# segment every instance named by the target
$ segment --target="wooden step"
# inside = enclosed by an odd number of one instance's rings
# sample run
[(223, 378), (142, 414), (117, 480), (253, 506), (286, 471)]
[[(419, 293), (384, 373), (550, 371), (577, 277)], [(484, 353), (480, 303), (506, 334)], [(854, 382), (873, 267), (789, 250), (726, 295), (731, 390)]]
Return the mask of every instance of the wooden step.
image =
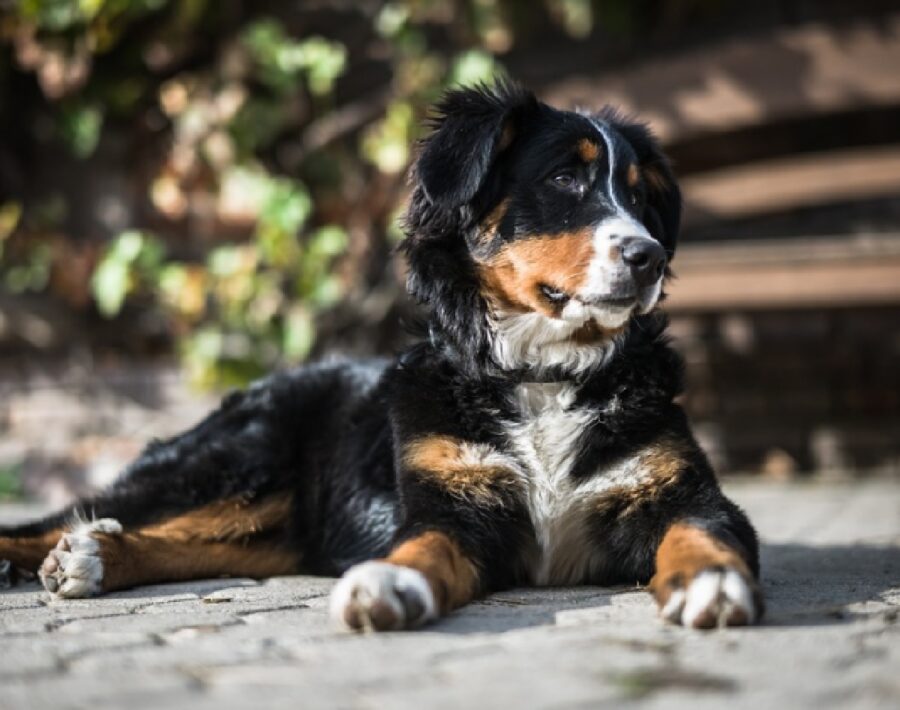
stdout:
[(831, 307), (900, 304), (900, 233), (862, 236), (746, 241), (727, 243), (684, 245), (676, 255), (673, 265), (677, 278), (668, 285), (669, 297), (664, 307), (672, 313), (767, 309)]
[[(690, 176), (681, 181), (685, 202), (684, 222), (687, 227), (711, 221), (724, 221), (775, 213), (782, 213), (790, 209), (863, 199), (900, 196), (900, 144), (794, 156), (720, 169)], [(723, 227), (723, 237), (727, 237), (727, 227)]]

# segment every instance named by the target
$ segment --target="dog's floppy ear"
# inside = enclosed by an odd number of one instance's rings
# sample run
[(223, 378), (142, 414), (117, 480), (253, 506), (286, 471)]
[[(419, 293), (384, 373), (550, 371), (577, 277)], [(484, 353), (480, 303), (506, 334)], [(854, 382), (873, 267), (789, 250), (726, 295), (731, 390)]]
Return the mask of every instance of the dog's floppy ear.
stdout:
[(640, 171), (646, 187), (646, 204), (643, 222), (651, 235), (661, 243), (665, 249), (669, 260), (674, 256), (680, 225), (682, 202), (680, 190), (668, 159), (646, 125), (626, 119), (612, 109), (605, 109), (601, 115), (613, 125), (630, 143), (637, 154)]
[(651, 154), (640, 162), (641, 171), (645, 182), (647, 193), (647, 201), (644, 218), (645, 225), (653, 236), (665, 247), (669, 261), (673, 258), (679, 233), (682, 205), (681, 193), (669, 162), (654, 140)]
[(441, 207), (454, 208), (470, 202), (483, 184), (496, 156), (514, 140), (516, 118), (526, 106), (537, 105), (534, 95), (511, 81), (502, 81), (490, 87), (484, 85), (448, 91), (436, 105), (430, 122), (434, 131), (424, 142), (413, 173), (429, 201)]

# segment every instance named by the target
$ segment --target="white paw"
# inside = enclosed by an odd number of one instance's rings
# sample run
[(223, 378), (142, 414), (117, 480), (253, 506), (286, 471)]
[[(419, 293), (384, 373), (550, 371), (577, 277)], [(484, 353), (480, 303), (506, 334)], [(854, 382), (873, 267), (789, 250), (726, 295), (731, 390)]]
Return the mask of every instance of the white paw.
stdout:
[(82, 598), (100, 594), (103, 577), (103, 564), (100, 554), (100, 543), (94, 538), (93, 533), (118, 534), (122, 532), (122, 525), (114, 519), (108, 518), (80, 523), (69, 532), (64, 534), (56, 546), (45, 559), (39, 571), (39, 576), (43, 585), (55, 598)]
[(430, 586), (422, 573), (410, 568), (377, 561), (369, 561), (350, 568), (333, 588), (330, 601), (330, 611), (332, 619), (339, 624), (352, 629), (379, 630), (395, 630), (416, 627), (437, 617), (435, 600)]
[(711, 628), (717, 626), (732, 626), (753, 624), (759, 618), (761, 610), (758, 605), (757, 598), (753, 588), (740, 572), (732, 568), (723, 569), (707, 569), (696, 575), (686, 588), (674, 589), (660, 614), (669, 621), (696, 628)]

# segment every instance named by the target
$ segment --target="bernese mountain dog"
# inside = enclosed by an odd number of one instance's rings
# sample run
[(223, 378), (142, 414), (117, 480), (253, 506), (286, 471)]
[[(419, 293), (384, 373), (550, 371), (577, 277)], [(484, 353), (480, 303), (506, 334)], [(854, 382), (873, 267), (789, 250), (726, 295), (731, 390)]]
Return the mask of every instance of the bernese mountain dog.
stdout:
[(144, 584), (223, 576), (265, 577), (301, 573), (342, 576), (331, 593), (331, 611), (337, 622), (352, 629), (394, 630), (418, 627), (491, 592), (522, 585), (647, 584), (665, 620), (697, 628), (754, 623), (762, 614), (756, 533), (741, 510), (724, 496), (676, 398), (682, 390), (683, 364), (665, 337), (666, 317), (657, 309), (676, 245), (682, 199), (669, 164), (647, 128), (608, 108), (597, 113), (557, 110), (510, 81), (448, 91), (438, 105), (411, 172), (411, 196), (405, 219), (409, 293), (428, 309), (420, 340), (394, 360), (313, 364), (273, 375), (225, 398), (220, 407), (192, 430), (168, 440), (152, 442), (109, 488), (39, 522), (0, 529), (0, 554), (8, 569), (34, 570), (54, 598), (85, 597)]

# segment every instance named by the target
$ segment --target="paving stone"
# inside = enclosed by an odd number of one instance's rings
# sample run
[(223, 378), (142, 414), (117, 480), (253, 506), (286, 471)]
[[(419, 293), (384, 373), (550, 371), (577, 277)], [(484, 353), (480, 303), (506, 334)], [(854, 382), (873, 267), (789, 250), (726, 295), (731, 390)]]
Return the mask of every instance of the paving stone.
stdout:
[[(741, 482), (728, 489), (755, 521), (762, 539), (763, 582), (768, 608), (764, 626), (702, 633), (660, 623), (648, 593), (636, 588), (516, 589), (481, 600), (418, 632), (359, 635), (335, 630), (328, 617), (328, 595), (334, 580), (299, 576), (264, 580), (223, 579), (148, 587), (89, 600), (53, 601), (33, 583), (0, 593), (0, 706), (3, 710), (140, 709), (166, 707), (211, 710), (264, 706), (268, 708), (455, 708), (464, 707), (587, 708), (599, 707), (690, 708), (893, 708), (900, 706), (900, 519), (900, 483), (873, 481), (867, 483), (782, 485)], [(19, 518), (28, 512), (20, 506), (14, 512)]]

